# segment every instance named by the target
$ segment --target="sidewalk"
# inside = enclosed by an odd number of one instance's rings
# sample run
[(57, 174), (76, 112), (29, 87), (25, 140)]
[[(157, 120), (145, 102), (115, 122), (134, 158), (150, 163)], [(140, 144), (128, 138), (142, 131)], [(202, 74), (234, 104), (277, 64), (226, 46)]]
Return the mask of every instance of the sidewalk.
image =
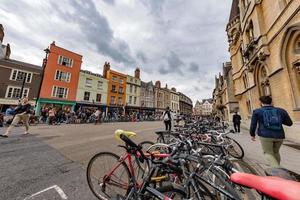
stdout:
[[(243, 128), (241, 134), (230, 134), (230, 138), (231, 137), (239, 142), (243, 148), (245, 152), (245, 159), (249, 160), (257, 166), (256, 169), (262, 171), (262, 169), (268, 168), (268, 164), (265, 160), (259, 139), (258, 137), (255, 142), (250, 139), (249, 131)], [(280, 150), (281, 158), (281, 166), (285, 168), (300, 174), (300, 164), (299, 160), (300, 156), (300, 150), (297, 149), (286, 145), (291, 145), (291, 144), (299, 147), (300, 149), (300, 145), (287, 140), (286, 140), (282, 146)]]

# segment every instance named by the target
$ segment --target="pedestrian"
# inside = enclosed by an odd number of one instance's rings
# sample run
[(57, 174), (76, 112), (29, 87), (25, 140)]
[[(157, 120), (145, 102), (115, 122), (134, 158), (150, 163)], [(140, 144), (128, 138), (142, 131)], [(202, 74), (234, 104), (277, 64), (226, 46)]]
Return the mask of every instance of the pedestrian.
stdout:
[(94, 116), (95, 114), (95, 124), (96, 126), (98, 122), (99, 123), (101, 124), (101, 120), (102, 116), (101, 109), (99, 108), (95, 111)]
[(166, 131), (170, 131), (169, 132), (171, 131), (171, 127), (172, 123), (171, 124), (172, 119), (171, 112), (169, 107), (166, 107), (166, 109), (164, 113), (163, 114), (163, 118), (165, 126)]
[(3, 135), (0, 135), (2, 137), (8, 137), (8, 136), (10, 133), (12, 128), (17, 125), (21, 120), (25, 126), (26, 129), (24, 134), (26, 135), (29, 134), (29, 121), (31, 110), (31, 106), (28, 101), (28, 98), (26, 97), (24, 97), (21, 102), (22, 103), (18, 105), (14, 111), (15, 115), (15, 116), (12, 122)]
[(53, 125), (53, 122), (55, 122), (55, 118), (56, 112), (55, 108), (51, 108), (50, 106), (48, 113), (48, 119), (49, 117), (48, 121), (49, 119), (49, 125)]
[(233, 119), (232, 119), (234, 127), (235, 132), (241, 133), (240, 132), (240, 128), (241, 120), (241, 116), (237, 113), (239, 112), (235, 112), (234, 116), (233, 114)]
[(283, 109), (272, 106), (272, 98), (269, 96), (263, 96), (259, 99), (262, 107), (253, 111), (252, 119), (251, 120), (250, 133), (252, 141), (255, 141), (255, 134), (257, 126), (258, 125), (257, 133), (260, 138), (261, 143), (264, 155), (266, 159), (269, 163), (271, 167), (275, 168), (280, 167), (280, 155), (279, 151), (285, 137), (285, 133), (282, 125), (292, 126), (293, 123), (288, 113)]

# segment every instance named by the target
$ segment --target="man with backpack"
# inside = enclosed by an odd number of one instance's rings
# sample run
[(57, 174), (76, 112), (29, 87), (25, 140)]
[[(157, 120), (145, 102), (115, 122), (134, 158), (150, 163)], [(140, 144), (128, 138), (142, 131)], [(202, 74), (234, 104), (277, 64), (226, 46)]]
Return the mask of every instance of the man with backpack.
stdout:
[(282, 125), (292, 126), (293, 122), (287, 112), (283, 109), (272, 106), (272, 98), (269, 96), (263, 96), (258, 100), (260, 100), (262, 107), (253, 111), (252, 119), (251, 120), (250, 133), (252, 141), (255, 141), (255, 136), (257, 125), (258, 124), (257, 134), (260, 138), (261, 143), (264, 154), (266, 159), (273, 168), (280, 167), (280, 155), (279, 151), (285, 137), (285, 133)]
[(171, 112), (169, 107), (166, 107), (166, 109), (164, 113), (163, 114), (163, 118), (166, 130), (167, 131), (171, 131), (171, 127), (172, 125), (171, 123), (172, 119)]

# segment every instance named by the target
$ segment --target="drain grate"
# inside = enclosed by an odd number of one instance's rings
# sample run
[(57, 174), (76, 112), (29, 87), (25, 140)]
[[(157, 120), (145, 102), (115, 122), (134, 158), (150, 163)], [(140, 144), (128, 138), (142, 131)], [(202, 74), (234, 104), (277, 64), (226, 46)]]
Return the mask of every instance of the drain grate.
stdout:
[(300, 145), (296, 144), (285, 144), (283, 145), (288, 146), (295, 149), (300, 150)]

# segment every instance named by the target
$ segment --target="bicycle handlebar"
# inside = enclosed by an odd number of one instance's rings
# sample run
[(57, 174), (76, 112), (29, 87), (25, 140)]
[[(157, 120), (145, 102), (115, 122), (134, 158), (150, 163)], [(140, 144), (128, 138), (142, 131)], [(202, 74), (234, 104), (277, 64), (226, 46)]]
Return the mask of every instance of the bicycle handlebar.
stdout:
[(129, 146), (136, 149), (140, 154), (140, 158), (139, 156), (141, 162), (143, 163), (146, 158), (142, 150), (142, 146), (138, 145), (135, 143), (129, 138), (123, 134), (121, 134), (120, 136), (120, 140), (121, 139)]

